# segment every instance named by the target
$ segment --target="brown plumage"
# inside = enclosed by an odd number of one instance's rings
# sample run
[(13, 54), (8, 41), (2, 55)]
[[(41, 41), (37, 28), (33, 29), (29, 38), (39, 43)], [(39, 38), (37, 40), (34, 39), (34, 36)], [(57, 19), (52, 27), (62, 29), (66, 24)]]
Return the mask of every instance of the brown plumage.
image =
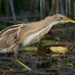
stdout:
[(57, 14), (53, 16), (49, 16), (47, 17), (43, 20), (36, 22), (34, 22), (26, 24), (19, 24), (8, 27), (1, 31), (0, 32), (0, 52), (5, 53), (5, 52), (9, 52), (13, 51), (15, 55), (15, 58), (17, 58), (18, 49), (19, 49), (21, 45), (23, 47), (28, 46), (37, 42), (45, 35), (48, 33), (52, 26), (57, 25), (55, 24), (62, 23), (71, 22), (75, 23), (75, 21), (72, 20), (67, 18), (64, 16), (60, 14)]

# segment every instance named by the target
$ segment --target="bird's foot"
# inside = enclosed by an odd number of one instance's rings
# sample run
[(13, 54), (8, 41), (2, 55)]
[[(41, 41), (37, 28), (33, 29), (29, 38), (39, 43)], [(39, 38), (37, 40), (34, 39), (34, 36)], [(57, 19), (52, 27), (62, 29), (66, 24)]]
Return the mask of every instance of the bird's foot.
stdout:
[(28, 66), (24, 64), (20, 61), (18, 56), (19, 56), (15, 51), (14, 56), (14, 60), (25, 68), (30, 71), (32, 70), (32, 69), (28, 67)]

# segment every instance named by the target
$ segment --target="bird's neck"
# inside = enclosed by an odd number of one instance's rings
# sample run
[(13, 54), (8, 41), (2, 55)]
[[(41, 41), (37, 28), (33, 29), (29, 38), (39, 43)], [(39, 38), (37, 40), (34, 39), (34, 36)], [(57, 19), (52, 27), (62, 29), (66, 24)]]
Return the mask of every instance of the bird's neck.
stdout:
[(30, 24), (32, 27), (33, 28), (38, 31), (39, 30), (43, 29), (44, 28), (45, 28), (53, 22), (49, 19), (51, 18), (46, 17), (48, 18), (46, 18), (43, 20), (36, 22), (30, 23)]
[(28, 39), (32, 39), (36, 37), (37, 39), (41, 39), (42, 37), (48, 33), (52, 26), (51, 22), (53, 22), (47, 18), (45, 18), (45, 19), (40, 21), (27, 24), (25, 26), (21, 31), (20, 35), (21, 35), (19, 43), (23, 42), (23, 41)]
[[(47, 18), (45, 18), (45, 19), (37, 22), (33, 22), (31, 23), (25, 24), (24, 28), (21, 30), (21, 35), (25, 34), (24, 35), (24, 36), (28, 36), (28, 35), (37, 33), (39, 31), (43, 30), (45, 27), (46, 30), (49, 29), (48, 27), (50, 27), (51, 29), (52, 25), (50, 25), (51, 22), (52, 21)], [(46, 28), (47, 28), (48, 29), (46, 29)]]

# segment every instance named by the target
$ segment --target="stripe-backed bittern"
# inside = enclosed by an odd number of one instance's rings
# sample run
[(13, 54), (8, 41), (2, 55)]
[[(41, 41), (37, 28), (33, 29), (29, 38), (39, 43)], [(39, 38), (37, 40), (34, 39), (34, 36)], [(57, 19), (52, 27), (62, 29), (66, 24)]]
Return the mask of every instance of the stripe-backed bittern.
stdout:
[(4, 29), (5, 30), (0, 31), (0, 53), (4, 53), (13, 51), (14, 52), (14, 56), (16, 60), (16, 61), (29, 70), (32, 70), (24, 64), (19, 61), (17, 57), (18, 55), (18, 51), (20, 47), (24, 47), (28, 46), (37, 42), (44, 36), (48, 33), (52, 26), (57, 25), (59, 23), (63, 23), (70, 22), (75, 23), (75, 21), (72, 20), (60, 14), (56, 14), (56, 15), (46, 17), (45, 19), (37, 22), (34, 22), (26, 24), (20, 24), (14, 25)]

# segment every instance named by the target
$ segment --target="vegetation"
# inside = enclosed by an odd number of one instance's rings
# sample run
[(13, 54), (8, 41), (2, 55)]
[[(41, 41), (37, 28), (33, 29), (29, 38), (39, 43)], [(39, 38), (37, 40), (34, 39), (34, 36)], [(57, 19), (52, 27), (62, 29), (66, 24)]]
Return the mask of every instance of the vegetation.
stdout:
[[(0, 54), (0, 75), (19, 75), (17, 74), (24, 75), (51, 75), (69, 75), (75, 74), (75, 56), (74, 57), (75, 53), (75, 26), (72, 26), (71, 22), (70, 24), (62, 25), (64, 26), (59, 25), (50, 31), (52, 35), (49, 34), (44, 37), (41, 41), (34, 45), (30, 46), (32, 47), (27, 47), (21, 51), (19, 55), (19, 59), (29, 66), (29, 67), (33, 69), (34, 70), (30, 72), (26, 70), (21, 66), (16, 63), (12, 60), (11, 61), (11, 57), (8, 56), (12, 56), (12, 52), (11, 54)], [(13, 24), (24, 23), (35, 21), (41, 20), (42, 19), (49, 15), (51, 16), (52, 15), (60, 13), (61, 14), (65, 15), (70, 18), (75, 19), (75, 0), (0, 0), (0, 30), (1, 30), (6, 27), (13, 25)], [(41, 52), (38, 51), (37, 46), (39, 43), (42, 44), (46, 45), (55, 44), (70, 44), (74, 47), (72, 51), (73, 52), (68, 52), (68, 53), (61, 56), (60, 57), (55, 54), (54, 55), (51, 53), (43, 53), (43, 51)], [(58, 56), (54, 58), (53, 56)], [(60, 53), (59, 55), (61, 55)], [(63, 29), (60, 29), (61, 28)], [(67, 33), (64, 33), (65, 32)], [(36, 48), (35, 46), (36, 45)]]
[(75, 19), (75, 12), (74, 14), (75, 10), (75, 0), (0, 0), (0, 29), (2, 29), (10, 25), (17, 23), (21, 23), (25, 22), (26, 23), (27, 22), (34, 21), (45, 18), (47, 15), (54, 15), (52, 14), (60, 13), (65, 15), (73, 19)]

